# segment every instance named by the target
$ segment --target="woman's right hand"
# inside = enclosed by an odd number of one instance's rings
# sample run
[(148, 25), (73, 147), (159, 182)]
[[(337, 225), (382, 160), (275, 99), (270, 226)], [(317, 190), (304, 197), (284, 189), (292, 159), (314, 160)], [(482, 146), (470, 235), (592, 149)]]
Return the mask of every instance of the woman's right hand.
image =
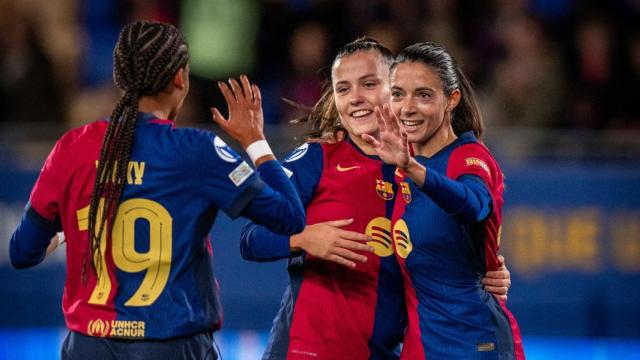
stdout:
[(247, 75), (241, 75), (240, 82), (232, 78), (229, 79), (229, 85), (222, 82), (217, 83), (227, 103), (229, 116), (227, 120), (216, 107), (211, 108), (213, 119), (224, 131), (241, 144), (245, 150), (251, 144), (257, 141), (266, 139), (263, 132), (264, 120), (261, 102), (261, 94), (257, 85), (250, 83)]
[(352, 223), (354, 219), (344, 219), (313, 224), (306, 226), (303, 232), (292, 236), (290, 242), (292, 251), (296, 251), (303, 250), (313, 256), (324, 260), (331, 261), (350, 268), (355, 268), (357, 262), (365, 263), (368, 257), (357, 252), (373, 252), (374, 248), (365, 243), (372, 240), (370, 237), (364, 234), (340, 229)]

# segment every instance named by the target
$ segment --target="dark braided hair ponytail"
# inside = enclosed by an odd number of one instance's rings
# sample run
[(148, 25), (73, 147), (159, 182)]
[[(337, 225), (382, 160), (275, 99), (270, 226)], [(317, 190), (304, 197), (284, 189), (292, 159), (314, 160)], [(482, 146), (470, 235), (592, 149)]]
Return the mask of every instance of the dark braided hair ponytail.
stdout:
[[(295, 123), (300, 122), (309, 122), (311, 129), (307, 135), (310, 139), (324, 139), (328, 137), (335, 137), (338, 131), (345, 130), (340, 123), (333, 95), (333, 90), (330, 78), (325, 84), (322, 96), (313, 107), (308, 115), (304, 118), (292, 121)], [(367, 37), (361, 37), (343, 46), (339, 51), (332, 64), (332, 69), (337, 61), (360, 51), (372, 51), (377, 52), (382, 62), (389, 66), (393, 63), (393, 55), (390, 50), (385, 47), (375, 39)]]
[(114, 82), (124, 93), (112, 113), (107, 131), (102, 144), (95, 182), (91, 200), (89, 218), (89, 235), (90, 259), (85, 259), (83, 267), (83, 282), (86, 282), (86, 274), (87, 260), (91, 261), (94, 272), (99, 277), (102, 270), (102, 253), (100, 249), (100, 241), (105, 230), (109, 235), (125, 184), (129, 159), (131, 154), (139, 100), (142, 96), (155, 95), (164, 90), (179, 69), (186, 67), (188, 60), (187, 43), (180, 31), (172, 25), (145, 21), (139, 21), (127, 25), (121, 32), (114, 51)]

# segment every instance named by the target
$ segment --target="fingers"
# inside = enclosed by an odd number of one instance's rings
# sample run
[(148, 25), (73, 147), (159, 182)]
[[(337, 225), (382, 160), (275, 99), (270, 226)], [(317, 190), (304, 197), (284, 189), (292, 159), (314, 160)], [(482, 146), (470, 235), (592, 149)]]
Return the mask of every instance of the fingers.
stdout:
[(240, 102), (240, 101), (245, 99), (244, 93), (242, 88), (241, 86), (236, 79), (230, 77), (228, 81), (231, 87), (234, 97), (236, 100), (236, 102)]
[(338, 232), (338, 236), (343, 239), (359, 241), (368, 241), (373, 240), (367, 235), (362, 233), (344, 230), (339, 230)]
[(212, 114), (213, 119), (223, 130), (227, 129), (228, 125), (228, 120), (224, 118), (217, 108), (214, 107), (210, 109)]
[(380, 147), (381, 143), (372, 136), (368, 134), (362, 134), (361, 137), (364, 141), (373, 146), (376, 148)]
[(356, 266), (355, 262), (345, 259), (337, 255), (334, 254), (329, 256), (326, 260), (328, 260), (352, 269), (356, 267)]
[(398, 122), (398, 121), (394, 115), (392, 114), (388, 104), (384, 104), (382, 109), (382, 113), (384, 116), (385, 125), (388, 130), (392, 131), (395, 135), (399, 136), (400, 134), (400, 128)]
[(345, 219), (330, 221), (326, 222), (326, 224), (327, 224), (334, 227), (341, 227), (346, 226), (352, 223), (353, 223), (354, 219), (352, 218), (350, 219)]
[(349, 261), (356, 261), (361, 263), (365, 263), (367, 261), (367, 257), (364, 255), (359, 254), (344, 248), (336, 248), (334, 254), (340, 257)]
[(501, 279), (489, 278), (486, 278), (482, 279), (481, 283), (486, 286), (497, 287), (503, 287), (507, 289), (510, 287), (511, 283), (512, 282), (508, 279)]
[(495, 295), (507, 295), (508, 289), (503, 287), (485, 286), (484, 288), (486, 291), (491, 293)]
[(498, 255), (497, 257), (498, 263), (498, 268), (500, 268), (502, 270), (506, 270), (505, 260), (503, 256), (502, 255)]
[(490, 278), (495, 279), (509, 279), (510, 275), (508, 271), (504, 270), (498, 270), (494, 271), (487, 271), (484, 278), (486, 279)]
[(352, 240), (338, 240), (335, 245), (340, 248), (347, 249), (353, 251), (372, 253), (374, 252), (374, 247), (370, 246), (363, 242), (371, 239), (363, 240), (354, 239)]
[(385, 120), (383, 117), (383, 115), (380, 108), (376, 106), (374, 109), (374, 113), (375, 113), (379, 129), (381, 132), (386, 130), (386, 127)]
[(245, 99), (250, 103), (252, 104), (254, 103), (254, 99), (253, 88), (250, 83), (248, 77), (244, 74), (243, 73), (240, 77), (242, 91)]
[(252, 85), (253, 93), (253, 105), (259, 107), (261, 107), (261, 104), (262, 100), (261, 93), (258, 86), (255, 84)]
[(218, 87), (219, 87), (228, 106), (230, 108), (237, 103), (237, 101), (234, 94), (227, 84), (219, 81), (218, 83)]
[(504, 301), (506, 302), (508, 298), (508, 294), (501, 294), (494, 292), (496, 291), (491, 291), (488, 289), (484, 289), (486, 290), (494, 296), (499, 300)]

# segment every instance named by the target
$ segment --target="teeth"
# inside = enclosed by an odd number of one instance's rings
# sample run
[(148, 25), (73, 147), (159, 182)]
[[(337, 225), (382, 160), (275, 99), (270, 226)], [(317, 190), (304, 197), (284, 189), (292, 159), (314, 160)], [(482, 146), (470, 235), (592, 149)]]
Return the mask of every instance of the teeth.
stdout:
[(408, 126), (416, 126), (421, 124), (425, 121), (421, 120), (402, 120), (403, 125)]
[(373, 112), (370, 110), (360, 110), (352, 113), (351, 116), (356, 118), (359, 117), (363, 117), (368, 115)]

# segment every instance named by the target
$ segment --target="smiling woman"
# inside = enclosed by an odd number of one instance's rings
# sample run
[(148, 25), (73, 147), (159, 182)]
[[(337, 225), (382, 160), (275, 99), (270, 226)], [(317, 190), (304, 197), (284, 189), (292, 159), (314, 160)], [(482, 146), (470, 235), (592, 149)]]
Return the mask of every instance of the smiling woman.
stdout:
[(307, 143), (292, 152), (285, 164), (307, 210), (307, 226), (303, 232), (289, 237), (279, 237), (255, 224), (248, 224), (242, 231), (242, 256), (248, 260), (262, 261), (289, 258), (290, 285), (283, 296), (280, 310), (274, 321), (264, 359), (343, 359), (347, 353), (350, 359), (398, 359), (407, 321), (402, 275), (396, 256), (404, 252), (395, 242), (400, 242), (392, 228), (393, 209), (400, 203), (411, 201), (411, 194), (396, 181), (404, 176), (398, 173), (395, 166), (383, 164), (373, 147), (362, 139), (361, 135), (378, 136), (379, 128), (374, 109), (389, 102), (389, 68), (392, 58), (390, 52), (376, 41), (364, 38), (345, 45), (333, 61), (331, 85), (310, 116), (318, 137), (335, 135), (338, 120), (347, 133), (346, 139), (341, 141)]
[[(393, 214), (394, 232), (401, 240), (398, 254), (404, 280), (409, 318), (401, 359), (437, 358), (482, 358), (486, 356), (509, 359), (525, 359), (518, 324), (506, 306), (506, 302), (490, 295), (481, 285), (481, 276), (499, 267), (498, 254), (501, 234), (504, 181), (502, 171), (489, 151), (479, 140), (482, 133), (482, 121), (469, 82), (446, 49), (435, 43), (417, 43), (406, 48), (399, 54), (391, 69), (391, 109), (386, 105), (376, 111), (380, 132), (379, 140), (367, 134), (362, 135), (385, 163), (398, 166), (402, 172), (401, 183), (405, 192), (411, 193), (411, 202), (397, 202)], [(415, 156), (411, 156), (411, 146)]]

